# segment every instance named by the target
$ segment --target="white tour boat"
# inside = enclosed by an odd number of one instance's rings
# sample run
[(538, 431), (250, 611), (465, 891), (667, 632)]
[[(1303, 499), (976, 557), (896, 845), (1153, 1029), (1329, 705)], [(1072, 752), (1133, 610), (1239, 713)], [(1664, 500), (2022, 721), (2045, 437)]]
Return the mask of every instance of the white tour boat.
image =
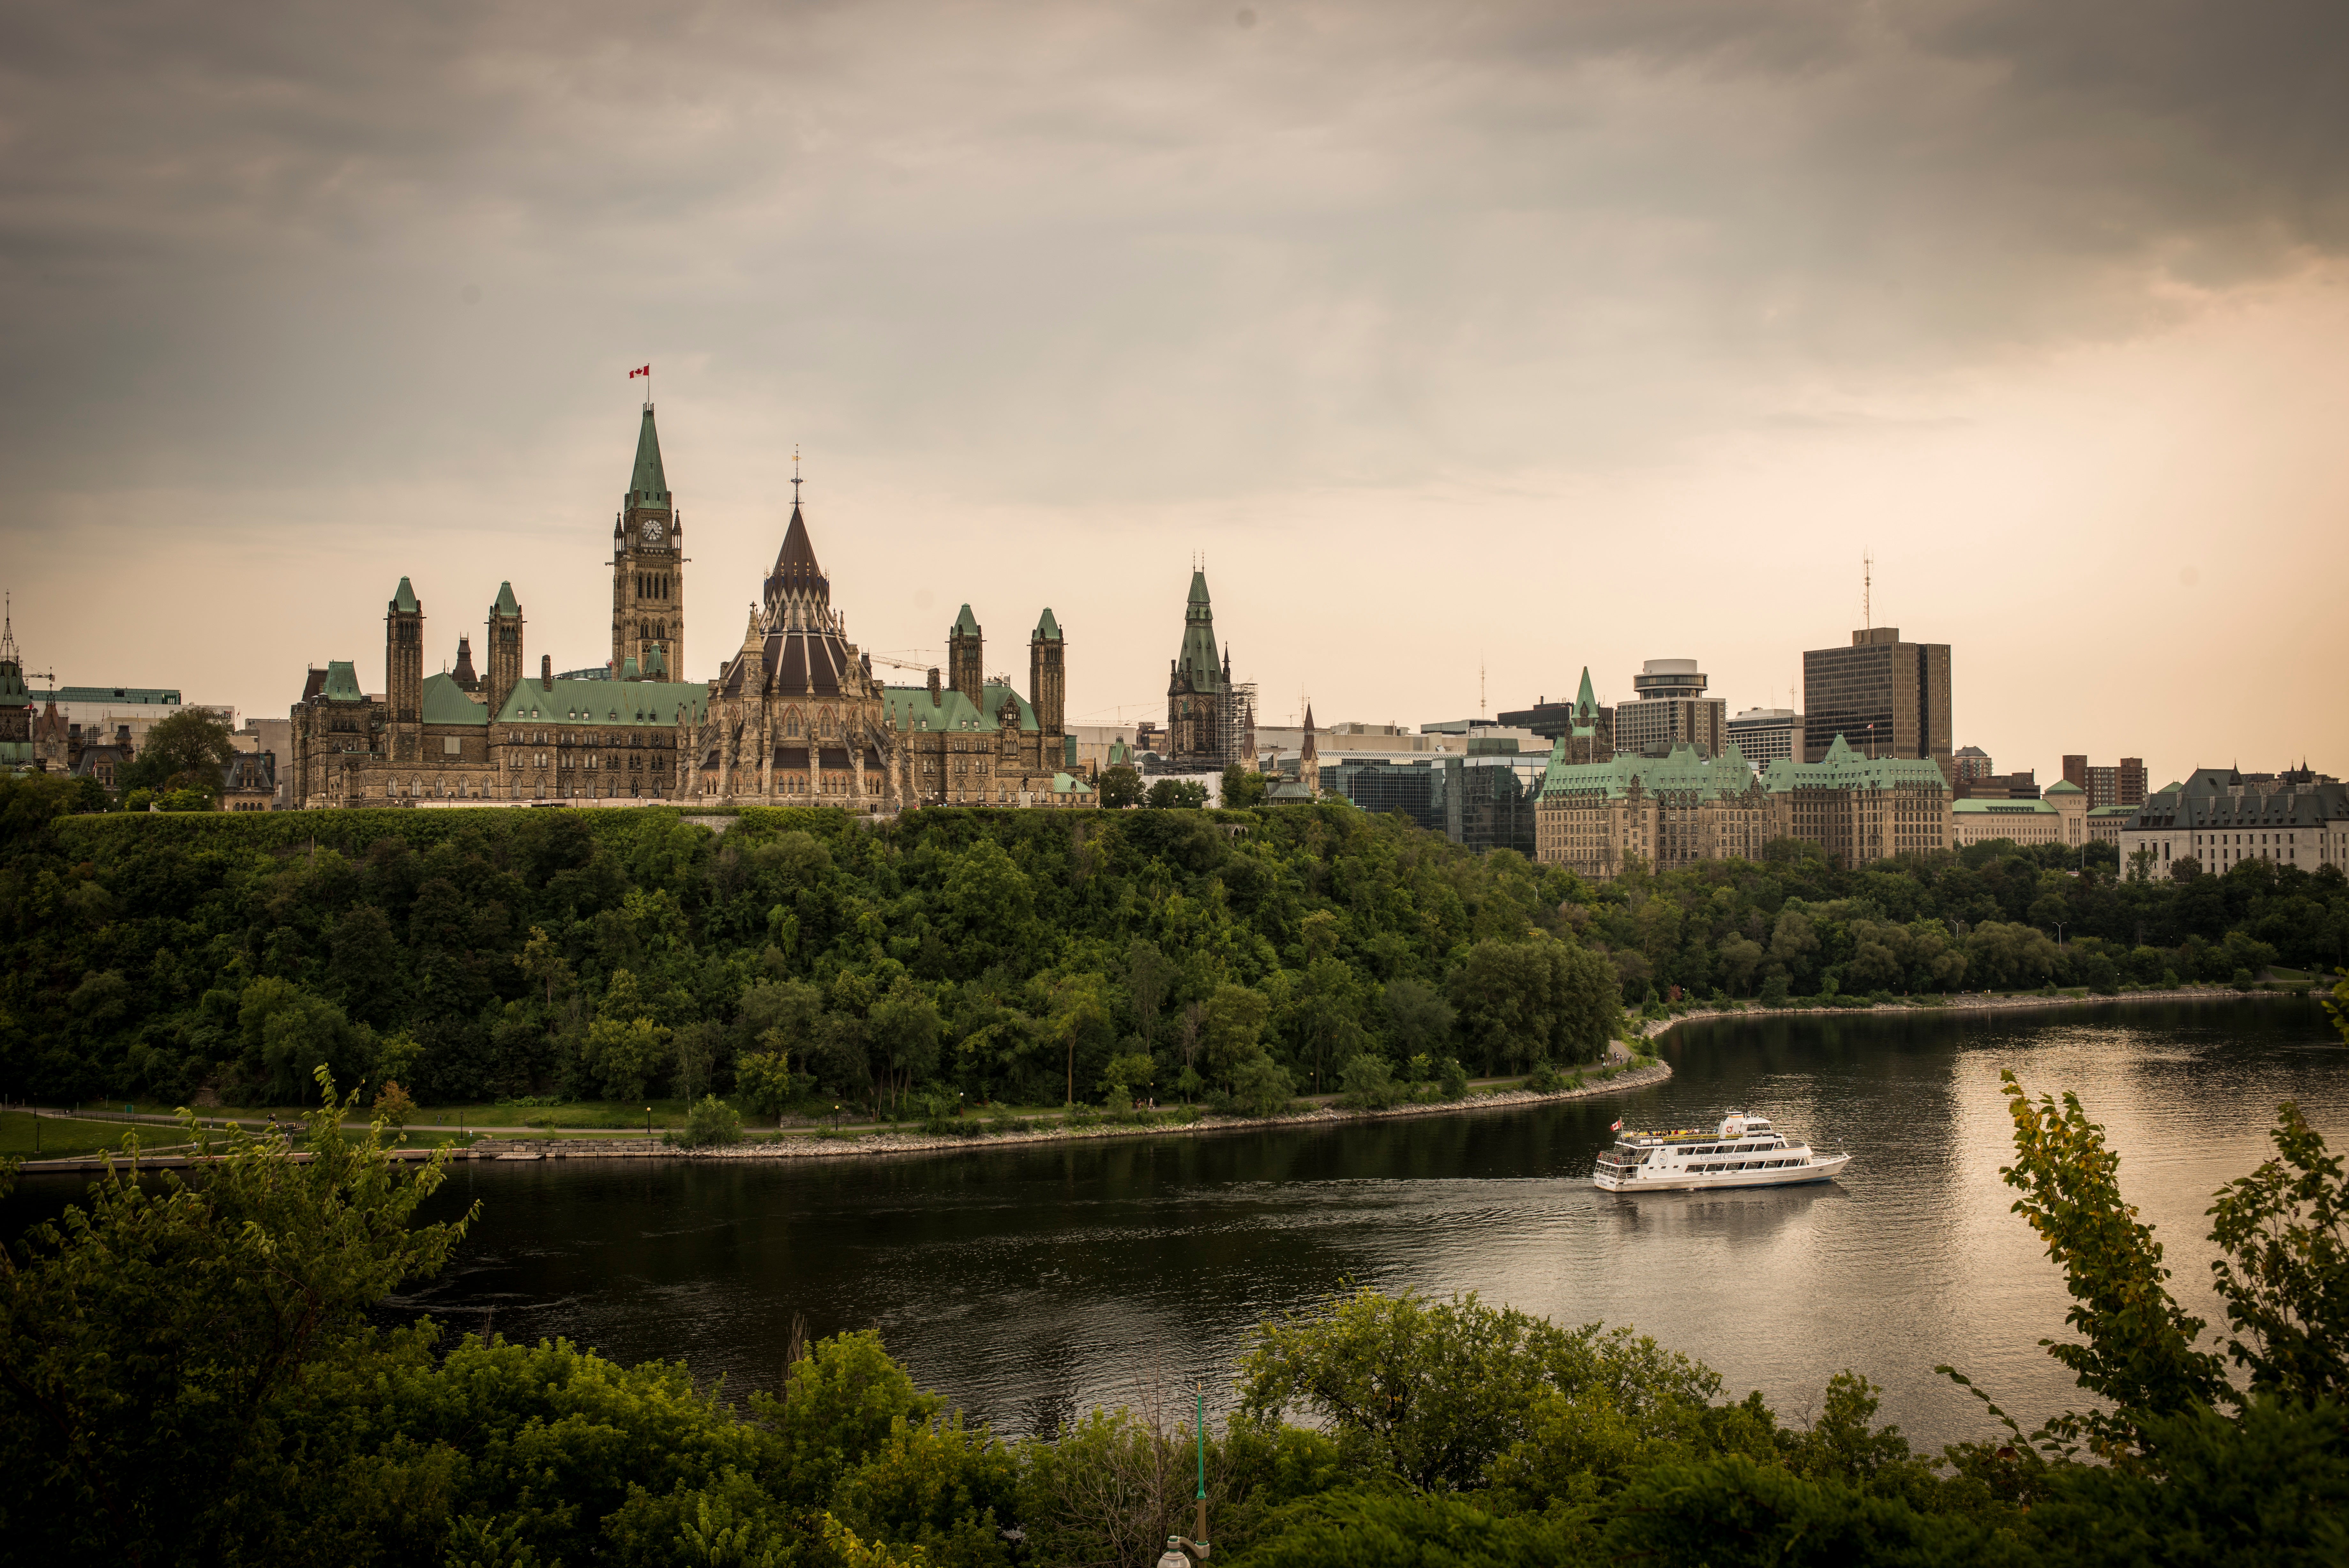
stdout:
[(1627, 1132), (1616, 1122), (1617, 1143), (1599, 1156), (1592, 1180), (1599, 1189), (1619, 1192), (1699, 1190), (1779, 1186), (1831, 1180), (1847, 1165), (1850, 1156), (1845, 1152), (1816, 1152), (1806, 1143), (1790, 1143), (1764, 1117), (1732, 1113), (1713, 1130), (1688, 1129), (1657, 1132)]

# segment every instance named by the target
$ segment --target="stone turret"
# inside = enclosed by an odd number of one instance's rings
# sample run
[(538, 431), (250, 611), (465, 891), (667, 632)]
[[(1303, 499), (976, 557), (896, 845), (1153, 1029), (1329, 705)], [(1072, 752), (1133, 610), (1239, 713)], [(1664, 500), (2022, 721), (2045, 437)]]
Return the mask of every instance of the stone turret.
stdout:
[(387, 664), (388, 751), (392, 761), (414, 762), (420, 756), (423, 664), (423, 613), (409, 578), (403, 576), (388, 607), (386, 618)]
[(967, 602), (948, 633), (948, 683), (978, 707), (983, 701), (983, 632)]
[(1051, 608), (1046, 607), (1031, 636), (1030, 701), (1043, 736), (1057, 737), (1065, 732), (1065, 642)]

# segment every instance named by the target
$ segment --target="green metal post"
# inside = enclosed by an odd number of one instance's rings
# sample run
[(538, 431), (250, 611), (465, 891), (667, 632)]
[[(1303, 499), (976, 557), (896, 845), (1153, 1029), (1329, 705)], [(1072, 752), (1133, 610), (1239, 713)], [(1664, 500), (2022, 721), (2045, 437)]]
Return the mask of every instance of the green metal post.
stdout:
[(1202, 1382), (1197, 1387), (1197, 1477), (1195, 1540), (1203, 1545), (1207, 1542), (1206, 1517), (1206, 1495), (1205, 1481), (1204, 1388)]

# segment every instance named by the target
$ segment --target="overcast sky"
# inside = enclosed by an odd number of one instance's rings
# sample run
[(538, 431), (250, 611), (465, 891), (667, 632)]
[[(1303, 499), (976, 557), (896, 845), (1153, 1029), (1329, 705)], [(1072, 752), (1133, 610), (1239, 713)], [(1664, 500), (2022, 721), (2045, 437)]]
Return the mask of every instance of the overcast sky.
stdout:
[(1612, 699), (1646, 658), (1695, 657), (1733, 708), (1786, 702), (1804, 649), (1847, 642), (1874, 553), (1873, 620), (1952, 647), (1957, 741), (2052, 777), (2064, 752), (2144, 755), (2160, 782), (2199, 763), (2349, 765), (2343, 588), (2349, 560), (2349, 11), (2337, 5), (1762, 4), (1755, 0), (1484, 5), (1229, 4), (205, 4), (97, 0), (0, 9), (0, 464), (7, 496), (0, 573), (30, 665), (75, 684), (145, 683), (282, 716), (310, 664), (347, 658), (380, 691), (384, 601), (410, 576), (438, 664), (510, 578), (529, 616), (529, 662), (600, 663), (608, 651), (608, 549), (648, 361), (688, 545), (688, 673), (714, 673), (781, 539), (798, 442), (814, 542), (860, 646), (927, 661), (965, 599), (1023, 686), (1026, 634), (1047, 604), (1068, 632), (1072, 718), (1160, 715), (1192, 557), (1204, 552), (1222, 634), (1266, 715), (1426, 722), (1569, 693), (1584, 665)]

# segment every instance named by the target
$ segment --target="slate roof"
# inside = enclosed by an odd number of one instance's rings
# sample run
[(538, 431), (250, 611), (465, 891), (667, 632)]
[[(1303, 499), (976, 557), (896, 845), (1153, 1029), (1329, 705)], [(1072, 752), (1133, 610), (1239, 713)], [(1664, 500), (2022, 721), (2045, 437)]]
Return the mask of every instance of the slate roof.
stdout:
[(2132, 813), (2124, 828), (2135, 831), (2173, 829), (2251, 829), (2313, 826), (2349, 819), (2349, 785), (2339, 784), (2301, 784), (2271, 786), (2244, 784), (2235, 769), (2198, 769), (2184, 781), (2151, 796)]
[(796, 502), (772, 571), (764, 585), (765, 601), (771, 607), (782, 597), (794, 595), (812, 597), (818, 604), (829, 606), (829, 583), (812, 549), (812, 539), (799, 505)]

